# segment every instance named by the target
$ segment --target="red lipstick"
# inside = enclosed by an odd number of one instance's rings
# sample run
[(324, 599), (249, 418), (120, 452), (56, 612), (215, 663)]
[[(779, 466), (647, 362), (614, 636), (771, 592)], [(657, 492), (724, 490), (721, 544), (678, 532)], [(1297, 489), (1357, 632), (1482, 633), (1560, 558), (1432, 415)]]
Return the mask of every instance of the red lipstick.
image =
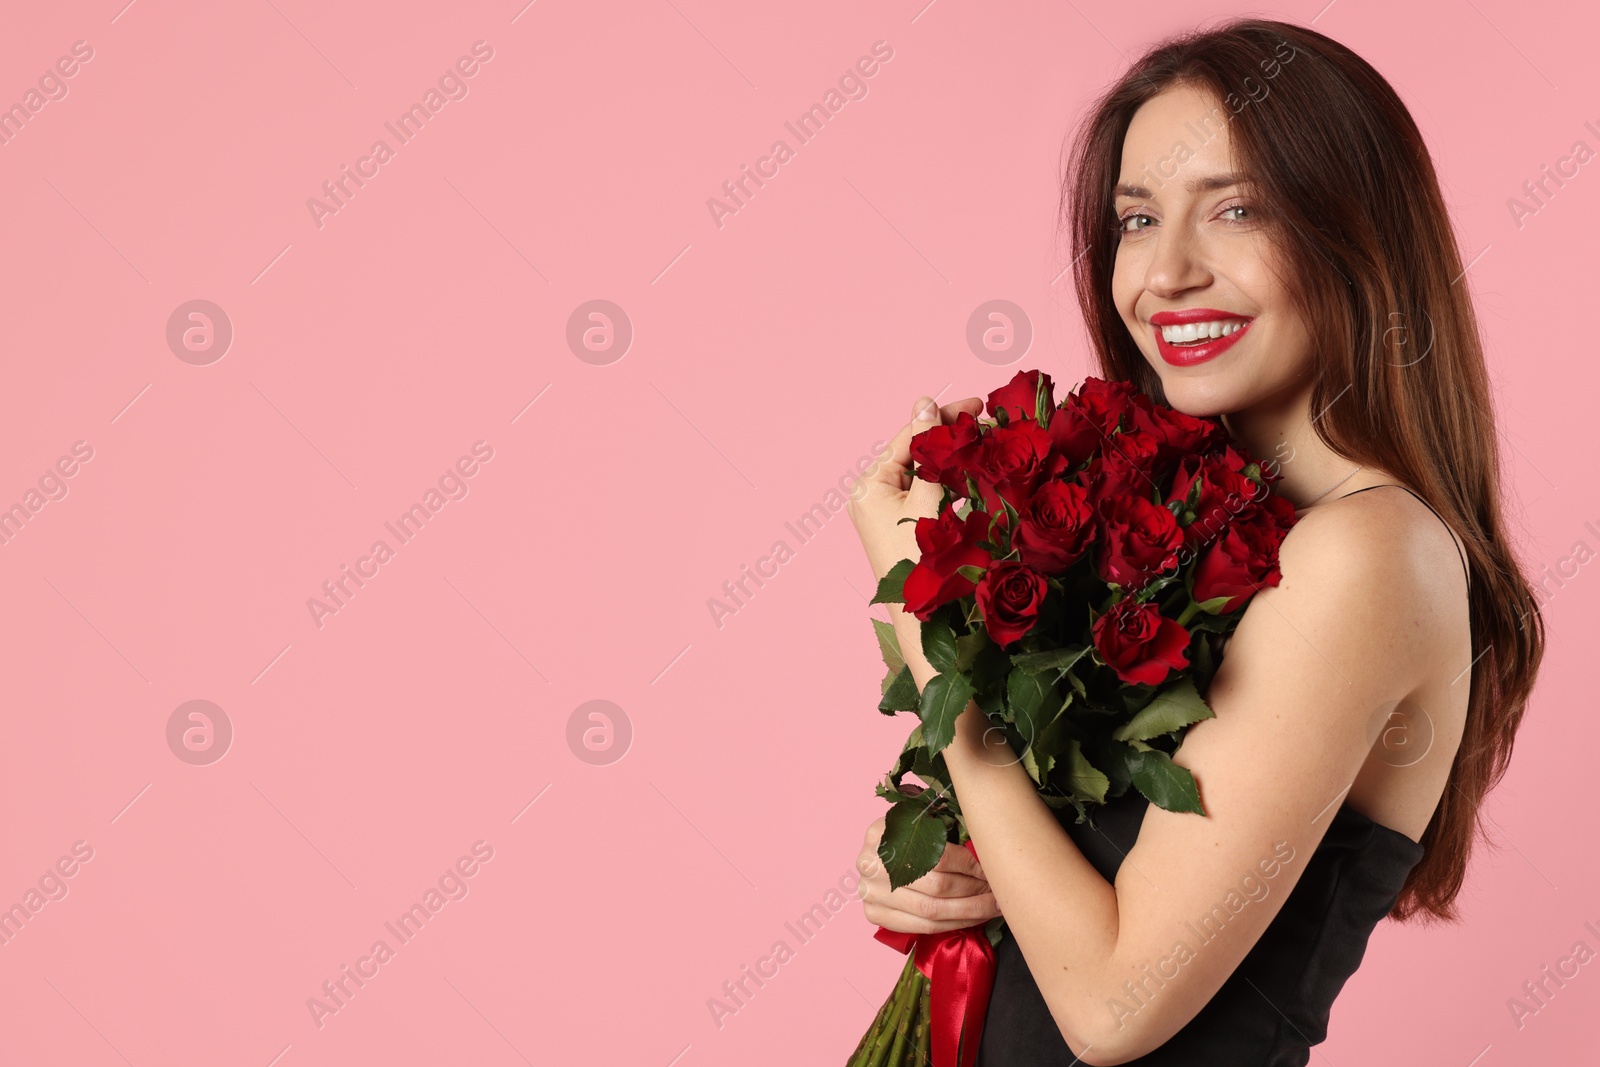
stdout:
[[(1230, 347), (1244, 335), (1253, 321), (1252, 317), (1206, 308), (1191, 308), (1173, 311), (1163, 311), (1152, 315), (1149, 321), (1155, 328), (1155, 337), (1159, 353), (1165, 361), (1174, 366), (1189, 366), (1215, 358)], [(1245, 325), (1229, 334), (1196, 344), (1175, 345), (1165, 340), (1161, 328), (1165, 326), (1218, 321), (1243, 321)]]

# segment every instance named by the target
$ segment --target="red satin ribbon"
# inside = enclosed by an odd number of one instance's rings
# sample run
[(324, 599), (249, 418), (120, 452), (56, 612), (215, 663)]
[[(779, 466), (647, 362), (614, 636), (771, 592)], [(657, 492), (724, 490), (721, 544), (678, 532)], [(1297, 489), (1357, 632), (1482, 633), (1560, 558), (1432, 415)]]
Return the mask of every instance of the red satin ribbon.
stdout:
[[(973, 1067), (991, 993), (995, 968), (993, 949), (981, 925), (933, 934), (911, 934), (880, 927), (873, 936), (903, 954), (915, 947), (915, 966), (930, 981), (930, 1045), (934, 1067)], [(976, 859), (976, 848), (969, 839), (966, 846)], [(964, 1048), (959, 1044), (962, 1033), (968, 1037)]]

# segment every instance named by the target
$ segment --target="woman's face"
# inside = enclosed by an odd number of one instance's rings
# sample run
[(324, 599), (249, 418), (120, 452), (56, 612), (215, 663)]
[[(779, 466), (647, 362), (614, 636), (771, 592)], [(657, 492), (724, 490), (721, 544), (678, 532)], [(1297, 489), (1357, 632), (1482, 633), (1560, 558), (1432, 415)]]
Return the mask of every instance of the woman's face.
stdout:
[(1228, 130), (1229, 108), (1207, 92), (1177, 85), (1148, 100), (1135, 114), (1125, 138), (1114, 207), (1120, 230), (1112, 281), (1113, 299), (1123, 321), (1144, 356), (1160, 377), (1169, 404), (1195, 417), (1228, 414), (1284, 397), (1306, 385), (1311, 363), (1309, 333), (1275, 268), (1279, 261), (1245, 176), (1234, 173)]

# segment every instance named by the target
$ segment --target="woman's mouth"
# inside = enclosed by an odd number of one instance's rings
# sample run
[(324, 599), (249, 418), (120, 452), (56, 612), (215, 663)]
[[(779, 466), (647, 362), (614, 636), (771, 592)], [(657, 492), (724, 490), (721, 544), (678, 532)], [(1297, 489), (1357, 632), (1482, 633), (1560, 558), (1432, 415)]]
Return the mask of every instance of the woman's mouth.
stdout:
[(1210, 309), (1187, 309), (1180, 311), (1163, 311), (1151, 316), (1150, 321), (1154, 328), (1158, 350), (1165, 361), (1174, 366), (1189, 366), (1215, 358), (1234, 344), (1245, 334), (1253, 318)]

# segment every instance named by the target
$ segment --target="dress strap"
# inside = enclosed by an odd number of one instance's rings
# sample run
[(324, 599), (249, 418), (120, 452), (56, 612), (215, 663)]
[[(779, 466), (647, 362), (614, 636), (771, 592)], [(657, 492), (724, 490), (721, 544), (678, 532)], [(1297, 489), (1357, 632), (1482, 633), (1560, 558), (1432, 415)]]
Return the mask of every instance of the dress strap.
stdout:
[[(1407, 487), (1398, 483), (1380, 483), (1379, 485), (1369, 486), (1341, 495), (1338, 499), (1376, 488), (1390, 486), (1402, 488), (1421, 502), (1439, 518), (1453, 536), (1454, 531), (1439, 513), (1422, 497)], [(1452, 544), (1456, 549), (1461, 559), (1470, 594), (1471, 582), (1470, 575), (1464, 555), (1460, 546), (1452, 535)]]

